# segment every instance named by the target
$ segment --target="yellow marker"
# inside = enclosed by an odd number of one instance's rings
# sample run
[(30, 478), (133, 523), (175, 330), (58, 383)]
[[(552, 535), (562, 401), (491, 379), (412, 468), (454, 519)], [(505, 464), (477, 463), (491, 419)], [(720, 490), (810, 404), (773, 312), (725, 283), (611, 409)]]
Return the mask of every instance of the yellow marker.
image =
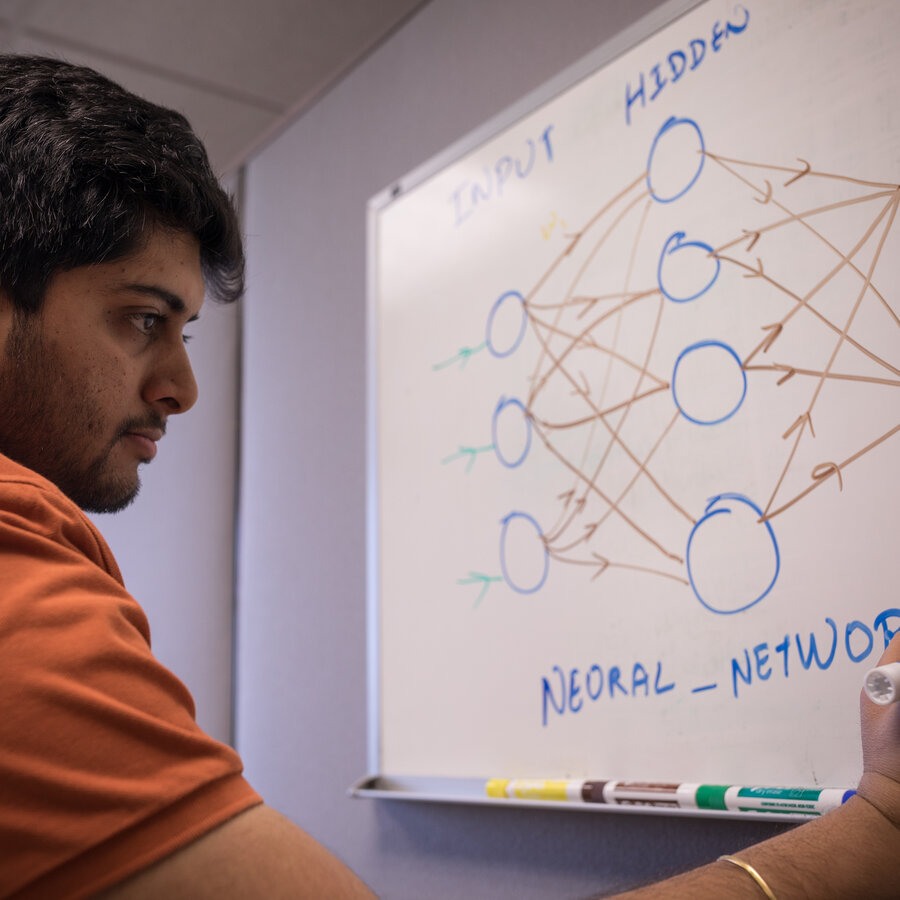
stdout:
[(486, 784), (486, 794), (490, 797), (505, 799), (535, 799), (547, 801), (559, 801), (564, 802), (581, 801), (582, 797), (581, 790), (584, 782), (580, 780), (511, 779), (494, 778), (489, 780)]
[(495, 798), (503, 799), (507, 798), (506, 789), (511, 780), (507, 779), (495, 778), (488, 780), (486, 787), (486, 792), (487, 796)]

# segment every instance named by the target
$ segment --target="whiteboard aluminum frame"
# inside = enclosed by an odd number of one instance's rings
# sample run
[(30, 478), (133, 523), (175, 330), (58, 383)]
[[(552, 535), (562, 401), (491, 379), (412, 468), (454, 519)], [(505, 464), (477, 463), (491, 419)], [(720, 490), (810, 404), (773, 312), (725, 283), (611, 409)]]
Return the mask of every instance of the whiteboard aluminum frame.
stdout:
[(368, 776), (361, 779), (347, 790), (349, 797), (445, 803), (461, 803), (503, 809), (534, 809), (647, 815), (648, 814), (680, 817), (782, 822), (796, 825), (822, 816), (797, 813), (752, 812), (628, 804), (612, 804), (532, 799), (509, 799), (486, 796), (484, 780), (471, 778), (411, 777), (389, 776)]
[[(348, 796), (472, 804), (512, 808), (561, 809), (611, 813), (667, 815), (799, 823), (817, 816), (758, 812), (742, 812), (559, 802), (538, 800), (499, 800), (484, 796), (484, 780), (434, 777), (406, 777), (382, 772), (380, 614), (378, 443), (377, 416), (378, 326), (377, 309), (378, 217), (393, 202), (500, 133), (688, 13), (704, 4), (707, 0), (667, 0), (651, 12), (435, 156), (372, 197), (367, 204), (366, 321), (367, 358), (366, 413), (366, 567), (367, 619), (367, 766), (369, 774), (348, 788)], [(614, 778), (616, 773), (603, 773), (604, 777)]]

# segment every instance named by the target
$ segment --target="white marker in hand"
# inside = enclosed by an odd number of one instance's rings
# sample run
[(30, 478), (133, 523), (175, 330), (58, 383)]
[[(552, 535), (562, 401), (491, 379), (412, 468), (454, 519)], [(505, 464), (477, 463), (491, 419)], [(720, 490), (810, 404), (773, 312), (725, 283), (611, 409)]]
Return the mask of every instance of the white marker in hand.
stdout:
[(895, 662), (871, 669), (865, 676), (864, 687), (866, 693), (870, 700), (880, 705), (888, 705), (900, 700), (900, 662)]

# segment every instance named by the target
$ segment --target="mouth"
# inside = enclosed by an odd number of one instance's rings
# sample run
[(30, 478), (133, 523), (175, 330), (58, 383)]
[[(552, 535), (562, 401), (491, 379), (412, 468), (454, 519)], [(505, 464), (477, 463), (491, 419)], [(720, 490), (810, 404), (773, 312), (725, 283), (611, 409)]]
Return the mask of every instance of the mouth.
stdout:
[(140, 459), (147, 461), (153, 460), (157, 452), (157, 443), (162, 437), (164, 432), (160, 429), (135, 429), (129, 431), (124, 434), (122, 439), (128, 443), (138, 454)]

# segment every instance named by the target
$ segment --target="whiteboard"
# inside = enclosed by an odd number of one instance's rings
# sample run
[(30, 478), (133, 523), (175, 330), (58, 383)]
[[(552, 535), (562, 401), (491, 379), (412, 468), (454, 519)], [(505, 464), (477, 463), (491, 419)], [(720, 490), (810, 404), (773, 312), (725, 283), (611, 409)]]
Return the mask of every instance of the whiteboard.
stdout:
[(898, 237), (900, 126), (894, 94), (900, 71), (892, 37), (900, 31), (900, 5), (884, 0), (711, 0), (665, 7), (670, 22), (624, 52), (609, 48), (373, 199), (369, 207), (370, 323), (370, 769), (377, 774), (479, 782), (492, 776), (850, 787), (860, 775), (858, 696), (861, 681), (900, 622), (896, 585), (900, 492), (895, 465), (900, 438), (900, 243)]

